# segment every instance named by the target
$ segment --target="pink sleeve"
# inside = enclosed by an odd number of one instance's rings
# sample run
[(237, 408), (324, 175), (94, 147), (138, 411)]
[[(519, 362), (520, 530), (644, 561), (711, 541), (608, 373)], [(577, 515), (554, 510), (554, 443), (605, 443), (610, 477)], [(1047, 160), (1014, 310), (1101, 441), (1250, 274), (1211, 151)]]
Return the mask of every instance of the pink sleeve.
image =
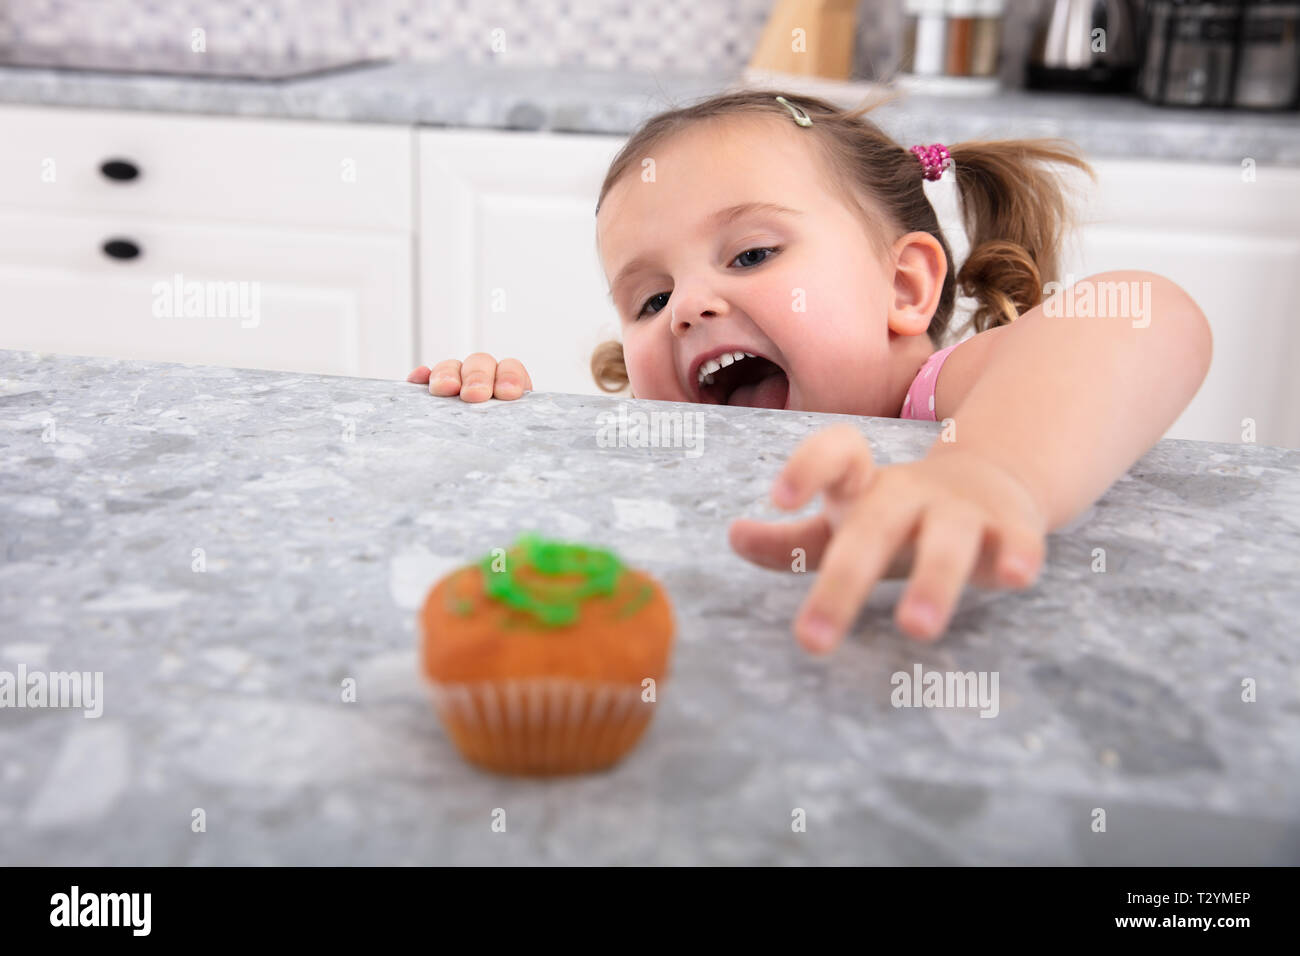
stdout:
[(948, 356), (958, 345), (953, 345), (933, 353), (922, 366), (910, 387), (898, 418), (931, 421), (937, 420), (934, 408), (934, 397), (936, 384), (940, 369)]

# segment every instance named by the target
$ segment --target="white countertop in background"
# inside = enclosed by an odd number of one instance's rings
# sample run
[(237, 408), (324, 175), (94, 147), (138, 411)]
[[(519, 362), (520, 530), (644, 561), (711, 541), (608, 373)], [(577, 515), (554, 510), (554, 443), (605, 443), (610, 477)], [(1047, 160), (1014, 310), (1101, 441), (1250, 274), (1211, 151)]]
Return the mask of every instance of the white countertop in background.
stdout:
[[(400, 62), (358, 68), (295, 81), (269, 82), (10, 68), (0, 68), (0, 103), (412, 125), (627, 134), (653, 114), (725, 89), (739, 78), (729, 74), (644, 73), (583, 68), (500, 68), (452, 62)], [(1247, 156), (1260, 164), (1300, 166), (1300, 114), (1157, 107), (1127, 96), (1042, 93), (1012, 90), (985, 97), (910, 94), (873, 114), (882, 127), (901, 140), (953, 142), (981, 137), (1065, 135), (1093, 156), (1170, 159), (1238, 164)], [(864, 86), (845, 86), (850, 102)]]

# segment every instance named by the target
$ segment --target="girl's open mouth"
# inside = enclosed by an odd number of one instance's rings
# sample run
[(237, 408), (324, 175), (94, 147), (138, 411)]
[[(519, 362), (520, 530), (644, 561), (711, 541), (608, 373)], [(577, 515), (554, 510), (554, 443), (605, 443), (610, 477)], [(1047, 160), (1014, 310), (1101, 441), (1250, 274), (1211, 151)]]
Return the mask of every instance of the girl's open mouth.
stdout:
[(789, 377), (782, 368), (768, 359), (754, 355), (715, 370), (700, 386), (701, 401), (705, 403), (760, 408), (785, 409), (789, 396)]

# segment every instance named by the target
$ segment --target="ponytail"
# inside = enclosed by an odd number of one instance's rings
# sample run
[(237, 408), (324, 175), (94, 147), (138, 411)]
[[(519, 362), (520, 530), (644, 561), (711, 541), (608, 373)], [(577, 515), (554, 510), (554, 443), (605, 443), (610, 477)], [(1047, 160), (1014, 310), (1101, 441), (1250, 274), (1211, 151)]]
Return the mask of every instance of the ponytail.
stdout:
[(1037, 140), (968, 141), (950, 146), (970, 251), (956, 278), (959, 290), (979, 303), (970, 321), (976, 332), (1007, 324), (1042, 301), (1044, 284), (1057, 279), (1059, 248), (1073, 222), (1068, 197), (1059, 182), (1059, 172), (1049, 164), (1073, 165), (1095, 179), (1093, 172), (1070, 141), (1041, 139)]
[(598, 388), (607, 393), (619, 393), (630, 384), (630, 379), (627, 372), (622, 343), (616, 340), (610, 340), (600, 344), (593, 353), (590, 366), (592, 374)]

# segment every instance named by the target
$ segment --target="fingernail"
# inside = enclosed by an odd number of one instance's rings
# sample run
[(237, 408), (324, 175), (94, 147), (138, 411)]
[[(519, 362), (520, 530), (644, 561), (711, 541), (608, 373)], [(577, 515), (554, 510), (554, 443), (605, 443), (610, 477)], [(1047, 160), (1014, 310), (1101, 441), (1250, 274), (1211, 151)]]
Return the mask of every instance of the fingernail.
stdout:
[(786, 506), (792, 504), (796, 497), (796, 491), (793, 485), (786, 479), (780, 479), (775, 485), (772, 493), (773, 501), (779, 506)]
[(1005, 563), (1006, 571), (1014, 578), (1021, 581), (1028, 581), (1032, 575), (1027, 561), (1023, 558), (1019, 556), (1010, 556)]
[(909, 602), (903, 615), (927, 635), (932, 634), (939, 628), (939, 612), (931, 603), (921, 600), (914, 600)]
[(829, 650), (834, 643), (836, 635), (833, 623), (826, 617), (818, 613), (814, 613), (807, 616), (804, 620), (802, 629), (807, 644), (811, 649), (819, 651)]

